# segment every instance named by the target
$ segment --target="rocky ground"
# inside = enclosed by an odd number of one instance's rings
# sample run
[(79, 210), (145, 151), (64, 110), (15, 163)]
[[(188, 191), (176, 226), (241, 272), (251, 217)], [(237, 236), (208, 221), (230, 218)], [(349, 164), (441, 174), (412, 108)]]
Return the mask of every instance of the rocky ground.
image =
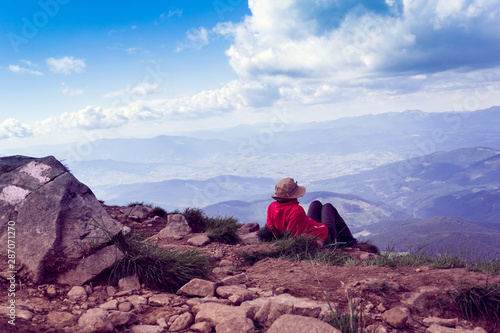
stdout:
[[(16, 315), (15, 326), (8, 323), (8, 282), (4, 280), (2, 287), (6, 291), (0, 294), (0, 332), (142, 332), (263, 332), (337, 332), (330, 326), (326, 326), (316, 318), (326, 318), (331, 314), (325, 302), (325, 295), (335, 309), (347, 313), (349, 298), (362, 313), (364, 325), (368, 332), (500, 332), (499, 324), (477, 320), (467, 320), (451, 306), (451, 293), (461, 287), (473, 284), (500, 283), (500, 276), (490, 276), (461, 269), (438, 269), (427, 267), (412, 267), (350, 266), (340, 267), (308, 262), (292, 262), (281, 259), (265, 259), (251, 266), (245, 265), (238, 254), (267, 248), (273, 245), (255, 242), (255, 235), (245, 236), (245, 244), (229, 245), (212, 242), (201, 246), (192, 245), (195, 234), (172, 238), (154, 238), (167, 224), (167, 218), (153, 217), (147, 214), (133, 218), (120, 207), (105, 207), (110, 215), (135, 231), (152, 237), (160, 247), (179, 250), (198, 248), (213, 259), (214, 267), (210, 281), (193, 280), (175, 294), (144, 288), (133, 278), (122, 280), (118, 286), (108, 286), (104, 279), (82, 287), (49, 284), (37, 285), (17, 281), (16, 287)], [(349, 255), (359, 260), (374, 255), (359, 248), (345, 249)]]

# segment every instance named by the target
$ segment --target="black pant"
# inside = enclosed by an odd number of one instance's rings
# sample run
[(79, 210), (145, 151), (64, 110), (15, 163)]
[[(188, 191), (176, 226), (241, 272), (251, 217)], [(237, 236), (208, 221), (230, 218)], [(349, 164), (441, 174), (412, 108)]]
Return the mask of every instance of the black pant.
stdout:
[(354, 245), (358, 243), (352, 235), (347, 225), (334, 206), (330, 202), (323, 205), (320, 201), (316, 200), (309, 205), (307, 216), (328, 226), (329, 233), (328, 237), (324, 244), (326, 245), (338, 242), (346, 243), (346, 245)]

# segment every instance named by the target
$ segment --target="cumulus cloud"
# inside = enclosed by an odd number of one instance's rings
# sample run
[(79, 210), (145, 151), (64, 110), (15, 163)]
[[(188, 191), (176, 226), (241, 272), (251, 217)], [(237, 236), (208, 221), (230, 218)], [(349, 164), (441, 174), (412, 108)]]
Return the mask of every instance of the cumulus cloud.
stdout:
[(21, 123), (17, 120), (13, 118), (10, 118), (0, 123), (0, 139), (4, 139), (14, 137), (27, 137), (32, 135), (31, 128), (28, 126)]
[(20, 74), (28, 74), (32, 75), (41, 76), (43, 75), (43, 73), (39, 71), (21, 67), (17, 65), (9, 65), (9, 70), (12, 72)]
[[(231, 45), (226, 52), (231, 67), (242, 80), (263, 82), (271, 89), (279, 89), (280, 95), (270, 93), (270, 97), (295, 98), (301, 95), (304, 103), (331, 101), (333, 95), (341, 99), (351, 91), (354, 96), (361, 89), (369, 88), (373, 91), (404, 93), (400, 85), (402, 77), (412, 76), (418, 78), (422, 85), (431, 80), (436, 73), (454, 71), (458, 72), (471, 71), (500, 65), (500, 10), (498, 0), (440, 0), (432, 2), (425, 0), (360, 0), (345, 2), (330, 0), (317, 1), (301, 0), (273, 1), (256, 0), (248, 2), (252, 14), (239, 23), (219, 23), (213, 31), (230, 39)], [(418, 89), (417, 85), (411, 85), (412, 89)]]
[(85, 60), (66, 56), (61, 58), (50, 58), (46, 59), (46, 62), (52, 72), (59, 74), (69, 75), (73, 73), (78, 73), (83, 71), (86, 66)]

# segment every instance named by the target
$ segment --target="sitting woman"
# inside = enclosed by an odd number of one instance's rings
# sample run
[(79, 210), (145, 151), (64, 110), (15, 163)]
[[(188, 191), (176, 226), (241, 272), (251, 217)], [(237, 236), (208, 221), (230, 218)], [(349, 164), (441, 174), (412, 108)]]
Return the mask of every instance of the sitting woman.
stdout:
[(302, 197), (306, 191), (305, 187), (299, 185), (291, 178), (284, 178), (277, 183), (275, 187), (275, 193), (271, 197), (276, 200), (270, 204), (267, 210), (267, 216), (266, 227), (272, 231), (274, 235), (280, 234), (287, 230), (295, 237), (304, 234), (318, 239), (323, 246), (340, 244), (350, 246), (357, 244), (356, 240), (352, 235), (344, 220), (339, 214), (332, 204), (328, 203), (324, 205), (318, 200), (313, 201), (309, 206), (307, 216), (304, 209), (299, 204), (297, 198)]

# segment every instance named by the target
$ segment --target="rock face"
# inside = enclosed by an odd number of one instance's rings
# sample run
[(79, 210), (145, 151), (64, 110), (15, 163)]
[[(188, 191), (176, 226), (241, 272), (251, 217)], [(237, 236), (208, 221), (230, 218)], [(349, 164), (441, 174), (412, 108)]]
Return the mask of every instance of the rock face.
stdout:
[(159, 232), (158, 236), (162, 239), (179, 236), (184, 236), (190, 233), (193, 230), (189, 226), (185, 217), (181, 214), (171, 214), (166, 218), (168, 219), (167, 226)]
[[(90, 262), (94, 253), (103, 248), (109, 239), (100, 227), (107, 230), (113, 235), (121, 231), (123, 226), (109, 216), (88, 187), (78, 181), (61, 163), (51, 156), (39, 159), (22, 156), (0, 157), (0, 235), (0, 241), (6, 244), (9, 236), (7, 225), (15, 227), (16, 257), (17, 261), (15, 269), (20, 269), (24, 265), (29, 277), (37, 284), (57, 277), (60, 273), (77, 269), (82, 257), (86, 257)], [(75, 284), (82, 284), (93, 278), (95, 273), (82, 268), (71, 282)], [(115, 262), (116, 258), (110, 255), (102, 256), (102, 252), (99, 260), (101, 267), (107, 268)], [(0, 267), (4, 270), (11, 267)]]

